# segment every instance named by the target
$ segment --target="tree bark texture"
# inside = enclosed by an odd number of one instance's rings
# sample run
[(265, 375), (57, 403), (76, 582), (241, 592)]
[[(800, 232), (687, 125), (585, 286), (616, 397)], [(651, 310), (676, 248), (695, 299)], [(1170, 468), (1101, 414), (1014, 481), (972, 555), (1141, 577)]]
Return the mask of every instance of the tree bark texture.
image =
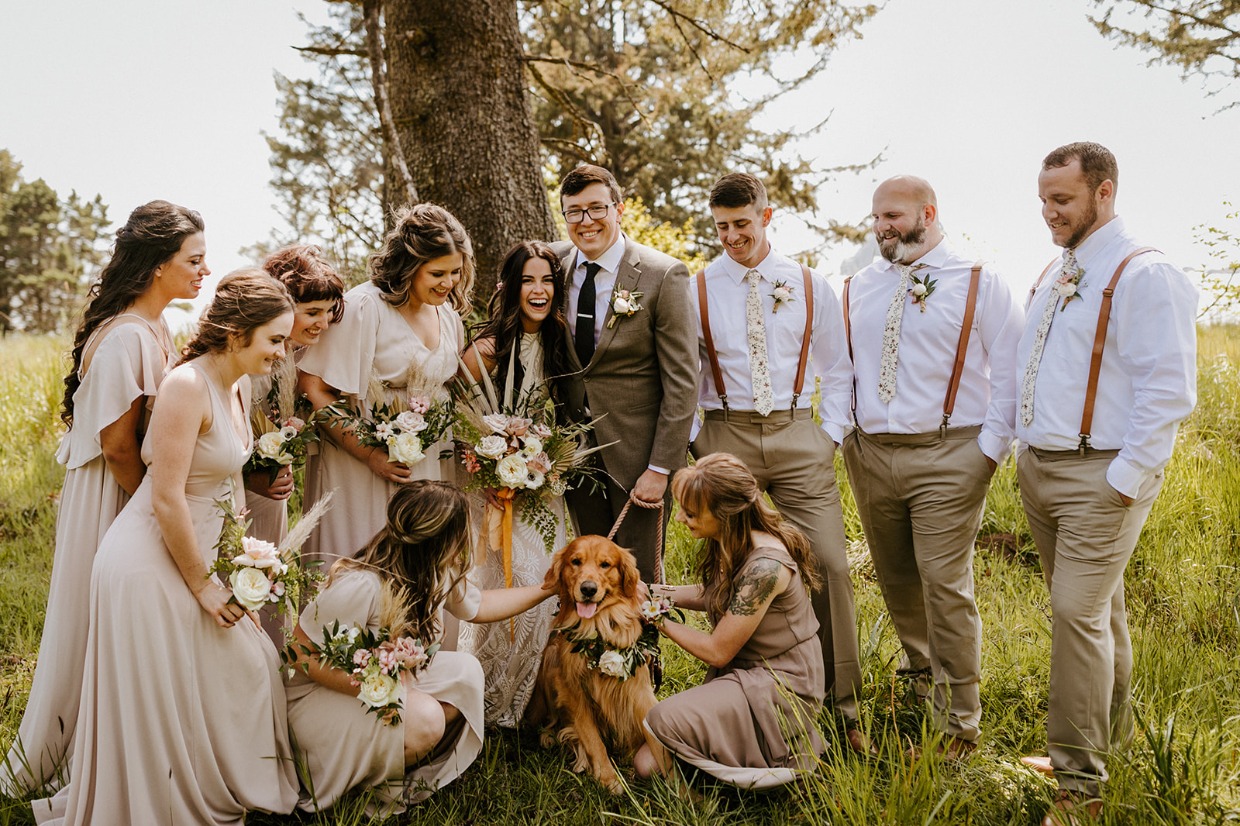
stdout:
[(495, 281), (498, 264), (509, 247), (520, 240), (557, 238), (542, 176), (538, 137), (527, 100), (516, 4), (511, 0), (385, 0), (386, 42), (388, 53), (388, 78), (393, 120), (414, 182), (422, 199), (443, 205), (461, 220), (473, 240), (477, 270), (473, 306), (484, 307)]

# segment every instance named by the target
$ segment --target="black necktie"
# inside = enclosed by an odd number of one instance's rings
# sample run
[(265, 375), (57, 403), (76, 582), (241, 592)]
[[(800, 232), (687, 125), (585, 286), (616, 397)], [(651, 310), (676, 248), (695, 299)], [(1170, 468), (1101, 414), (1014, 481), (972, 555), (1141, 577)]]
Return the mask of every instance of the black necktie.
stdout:
[(585, 263), (586, 277), (580, 289), (577, 304), (577, 315), (574, 341), (576, 353), (582, 368), (588, 365), (595, 351), (595, 320), (594, 316), (596, 300), (595, 276), (602, 267), (594, 262)]

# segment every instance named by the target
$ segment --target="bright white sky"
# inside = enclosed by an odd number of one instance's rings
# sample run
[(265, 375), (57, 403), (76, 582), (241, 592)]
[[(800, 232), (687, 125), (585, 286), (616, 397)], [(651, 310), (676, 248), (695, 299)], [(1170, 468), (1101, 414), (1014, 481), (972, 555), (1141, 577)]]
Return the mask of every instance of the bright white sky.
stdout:
[[(1146, 66), (1147, 54), (1103, 40), (1085, 18), (1094, 6), (1087, 0), (890, 0), (857, 41), (845, 44), (814, 87), (771, 114), (773, 121), (809, 125), (832, 112), (831, 122), (806, 151), (828, 166), (865, 161), (882, 152), (882, 162), (872, 170), (828, 184), (821, 192), (819, 219), (860, 220), (868, 215), (873, 187), (888, 176), (907, 172), (928, 178), (937, 190), (942, 220), (955, 242), (994, 262), (1016, 287), (1027, 286), (1056, 251), (1040, 218), (1035, 182), (1041, 159), (1053, 147), (1074, 140), (1097, 140), (1113, 150), (1120, 162), (1119, 212), (1145, 242), (1158, 246), (1188, 269), (1207, 264), (1207, 253), (1193, 242), (1195, 226), (1222, 221), (1228, 200), (1240, 204), (1240, 108), (1214, 115), (1221, 102), (1205, 97), (1197, 80), (1182, 81), (1174, 67)], [(207, 223), (208, 260), (217, 276), (247, 263), (238, 250), (267, 236), (279, 220), (272, 207), (264, 132), (276, 129), (274, 73), (305, 74), (305, 64), (292, 47), (305, 41), (297, 8), (318, 18), (324, 4), (310, 0), (109, 0), (0, 0), (5, 45), (0, 51), (0, 141), (23, 165), (26, 179), (43, 178), (60, 193), (102, 194), (115, 226), (138, 204), (160, 197), (200, 210)], [(775, 242), (790, 253), (812, 243), (795, 220), (777, 215)], [(852, 249), (827, 253), (820, 266), (832, 274)]]

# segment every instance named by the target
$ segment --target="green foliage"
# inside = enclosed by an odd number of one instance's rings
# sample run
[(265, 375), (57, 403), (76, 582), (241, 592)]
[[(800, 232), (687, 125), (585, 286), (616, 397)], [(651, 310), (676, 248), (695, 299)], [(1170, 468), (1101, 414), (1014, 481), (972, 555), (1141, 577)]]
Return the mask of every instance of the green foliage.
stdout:
[(339, 54), (340, 48), (363, 45), (361, 4), (328, 3), (328, 24), (310, 27), (304, 54), (319, 72), (316, 78), (291, 79), (277, 73), (275, 79), (280, 107), (278, 132), (265, 135), (271, 154), (272, 186), (288, 228), (269, 241), (255, 245), (252, 258), (289, 243), (320, 243), (350, 287), (365, 279), (367, 255), (379, 247), (385, 226), (383, 209), (384, 173), (379, 122), (374, 105), (368, 66), (361, 54)]
[[(1154, 52), (1151, 62), (1161, 62), (1180, 67), (1185, 77), (1196, 74), (1202, 77), (1209, 96), (1220, 95), (1240, 78), (1240, 0), (1094, 0), (1095, 4), (1105, 8), (1103, 16), (1089, 18), (1103, 35), (1127, 45)], [(1224, 109), (1240, 105), (1240, 99), (1224, 103)]]
[[(772, 102), (818, 75), (841, 43), (860, 35), (861, 26), (876, 13), (879, 5), (831, 0), (749, 2), (601, 0), (550, 3), (518, 0), (531, 109), (553, 181), (583, 159), (610, 167), (629, 196), (645, 204), (653, 224), (682, 228), (694, 256), (715, 244), (706, 204), (708, 187), (725, 171), (750, 171), (763, 176), (774, 203), (801, 213), (815, 212), (817, 186), (833, 175), (869, 167), (869, 163), (828, 168), (797, 153), (802, 139), (819, 131), (821, 123), (803, 131), (757, 127)], [(364, 278), (366, 253), (378, 247), (384, 225), (385, 181), (393, 166), (385, 161), (365, 42), (361, 2), (328, 2), (326, 25), (309, 27), (307, 45), (300, 50), (317, 72), (309, 79), (276, 78), (280, 108), (279, 131), (268, 137), (274, 189), (288, 227), (273, 239), (254, 245), (251, 257), (292, 240), (320, 242), (353, 284)], [(828, 220), (821, 231), (832, 238), (852, 238), (857, 229)]]
[(89, 282), (103, 261), (101, 233), (108, 224), (107, 209), (98, 195), (87, 201), (73, 192), (63, 200), (42, 178), (29, 183), (22, 178), (21, 166), (7, 150), (0, 149), (0, 333), (16, 329), (37, 332), (54, 332), (62, 329), (79, 304)]
[(691, 274), (705, 268), (709, 261), (694, 242), (692, 219), (686, 218), (679, 226), (667, 221), (659, 222), (640, 198), (633, 196), (625, 199), (625, 210), (621, 218), (621, 229), (633, 240), (663, 252), (685, 263)]
[[(873, 579), (849, 490), (841, 487), (853, 566), (864, 683), (860, 721), (880, 750), (877, 759), (856, 759), (844, 743), (842, 724), (827, 711), (819, 721), (829, 745), (817, 775), (793, 786), (765, 794), (748, 794), (702, 779), (688, 799), (663, 782), (631, 782), (624, 796), (610, 797), (591, 778), (573, 774), (563, 748), (540, 749), (533, 733), (489, 732), (482, 757), (461, 778), (391, 823), (430, 824), (490, 823), (793, 824), (1038, 824), (1055, 787), (1017, 762), (1020, 755), (1044, 752), (1050, 640), (1048, 598), (1024, 520), (1010, 460), (993, 480), (975, 562), (978, 604), (983, 621), (982, 738), (978, 753), (959, 766), (931, 755), (913, 762), (905, 755), (908, 743), (935, 744), (925, 709), (912, 702), (894, 672), (899, 647)], [(1240, 327), (1219, 325), (1200, 328), (1199, 406), (1184, 425), (1161, 492), (1127, 572), (1127, 602), (1134, 643), (1136, 738), (1130, 749), (1107, 760), (1112, 776), (1104, 791), (1103, 824), (1225, 824), (1240, 820), (1240, 534)], [(61, 478), (52, 458), (63, 342), (42, 338), (9, 337), (0, 349), (0, 430), (13, 435), (0, 449), (0, 697), (0, 748), (6, 747), (16, 731), (33, 671), (50, 568), (55, 491)], [(260, 826), (299, 824), (367, 825), (366, 793), (355, 793), (322, 815), (250, 815), (246, 822)], [(704, 665), (664, 642), (664, 696), (701, 682)], [(695, 545), (680, 524), (671, 523), (666, 565), (670, 582), (691, 582)], [(32, 824), (28, 805), (0, 799), (0, 823)]]
[[(1199, 245), (1208, 251), (1209, 256), (1213, 263), (1204, 267), (1200, 277), (1203, 291), (1202, 306), (1199, 312), (1199, 318), (1205, 320), (1215, 319), (1234, 320), (1236, 312), (1240, 310), (1240, 284), (1236, 281), (1240, 273), (1240, 211), (1232, 210), (1225, 215), (1225, 223), (1218, 226), (1204, 225), (1196, 227), (1196, 238)], [(1231, 209), (1231, 203), (1225, 203), (1226, 208)]]
[(773, 202), (793, 211), (815, 212), (817, 186), (841, 169), (827, 169), (796, 152), (801, 139), (818, 131), (826, 121), (803, 130), (774, 128), (764, 117), (769, 104), (820, 74), (839, 45), (860, 35), (862, 25), (877, 13), (878, 5), (824, 0), (768, 0), (762, 3), (682, 0), (673, 3), (644, 0), (583, 0), (555, 3), (521, 0), (518, 5), (525, 37), (535, 122), (557, 178), (583, 160), (610, 168), (626, 192), (643, 200), (656, 220), (679, 226), (692, 221), (694, 242), (710, 244), (714, 236), (705, 208), (709, 188), (724, 171), (750, 171), (763, 177)]

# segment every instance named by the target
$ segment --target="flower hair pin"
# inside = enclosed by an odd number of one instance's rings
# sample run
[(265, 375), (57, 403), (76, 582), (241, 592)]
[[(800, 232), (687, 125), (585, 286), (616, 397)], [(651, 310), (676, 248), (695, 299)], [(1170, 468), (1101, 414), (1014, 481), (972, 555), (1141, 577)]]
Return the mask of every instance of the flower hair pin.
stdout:
[(797, 301), (793, 286), (792, 288), (786, 280), (779, 280), (774, 283), (772, 292), (773, 304), (772, 312), (778, 312), (779, 308), (785, 304)]
[(928, 298), (934, 292), (937, 281), (931, 278), (928, 272), (921, 279), (915, 274), (911, 275), (911, 284), (909, 291), (913, 304), (918, 306), (923, 314), (926, 310), (926, 306)]
[(613, 327), (618, 317), (631, 317), (643, 309), (638, 300), (643, 297), (643, 293), (638, 291), (631, 291), (623, 289), (618, 289), (613, 292), (612, 299), (612, 315), (607, 324), (608, 329)]

